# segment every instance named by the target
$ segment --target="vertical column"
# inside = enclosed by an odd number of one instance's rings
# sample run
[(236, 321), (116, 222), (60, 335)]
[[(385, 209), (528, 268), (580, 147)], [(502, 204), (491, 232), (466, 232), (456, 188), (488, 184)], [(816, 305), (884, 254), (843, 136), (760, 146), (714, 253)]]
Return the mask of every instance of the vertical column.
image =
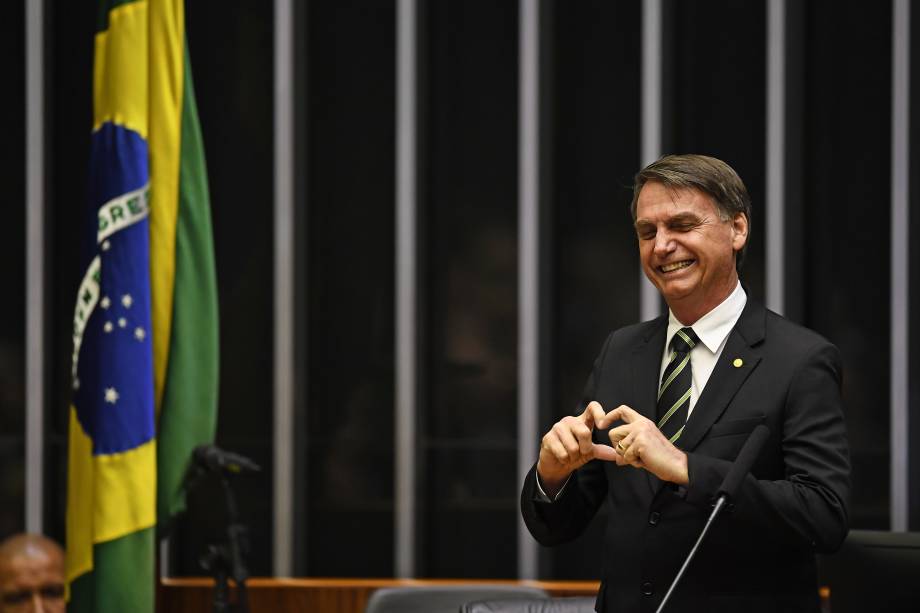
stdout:
[(766, 197), (766, 306), (779, 314), (785, 310), (785, 219), (784, 214), (785, 190), (785, 89), (786, 78), (785, 71), (785, 24), (786, 0), (767, 0), (767, 107)]
[(273, 571), (276, 576), (291, 576), (293, 563), (294, 475), (294, 321), (294, 171), (294, 84), (295, 78), (293, 48), (294, 8), (292, 0), (275, 0), (274, 46), (274, 240), (274, 404)]
[(908, 453), (909, 359), (908, 346), (909, 324), (909, 211), (908, 207), (909, 187), (909, 102), (910, 0), (895, 0), (893, 4), (892, 62), (891, 185), (891, 394), (891, 530), (905, 532), (908, 528)]
[(417, 0), (398, 0), (397, 14), (396, 171), (396, 366), (395, 447), (396, 456), (395, 475), (395, 574), (399, 577), (411, 577), (415, 574), (416, 474), (417, 342), (417, 272), (416, 268), (417, 246), (417, 155), (416, 151), (417, 137)]
[[(518, 474), (524, 476), (533, 463), (533, 449), (539, 435), (538, 431), (540, 363), (540, 314), (541, 302), (540, 279), (540, 90), (540, 11), (539, 0), (519, 0), (519, 171), (518, 175), (519, 209), (519, 269), (518, 302), (519, 315), (518, 352), (519, 373), (518, 380)], [(521, 579), (535, 579), (537, 574), (538, 546), (518, 516), (518, 574)]]
[[(663, 107), (662, 103), (663, 59), (662, 55), (663, 43), (663, 11), (662, 0), (645, 0), (642, 5), (642, 55), (641, 78), (641, 140), (640, 161), (643, 167), (661, 157), (663, 140), (662, 129), (662, 121)], [(640, 266), (639, 277), (640, 290), (639, 303), (640, 319), (644, 321), (657, 317), (661, 312), (661, 302), (657, 290), (646, 277)]]
[(25, 12), (26, 20), (26, 154), (26, 340), (26, 446), (25, 468), (26, 474), (25, 527), (28, 532), (43, 533), (43, 497), (44, 368), (44, 323), (45, 285), (44, 257), (45, 251), (44, 212), (45, 208), (44, 127), (44, 0), (26, 0)]

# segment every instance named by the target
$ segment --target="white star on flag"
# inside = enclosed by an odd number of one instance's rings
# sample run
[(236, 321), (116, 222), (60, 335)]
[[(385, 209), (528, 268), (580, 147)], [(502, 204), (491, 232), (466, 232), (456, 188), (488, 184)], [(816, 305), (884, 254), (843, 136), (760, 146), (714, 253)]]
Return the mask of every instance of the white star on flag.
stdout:
[(109, 250), (111, 246), (110, 242), (107, 240), (103, 242), (101, 246), (103, 251), (107, 251)]
[(105, 388), (105, 401), (112, 404), (115, 404), (119, 398), (119, 395), (116, 389), (112, 387), (113, 388)]
[(80, 384), (79, 379), (77, 379), (75, 378), (73, 382), (73, 390), (79, 390)]
[(113, 329), (113, 325), (111, 321), (106, 321), (104, 325), (104, 330), (106, 333), (110, 333)]
[(118, 323), (119, 327), (124, 328), (126, 327), (127, 323), (126, 319), (123, 317), (121, 318), (119, 318)]
[(143, 328), (139, 327), (136, 327), (134, 333), (135, 338), (139, 341), (143, 341), (146, 335), (146, 334)]
[(126, 308), (130, 308), (133, 302), (133, 300), (130, 294), (126, 294), (122, 297), (121, 301), (124, 307)]
[(108, 309), (111, 303), (111, 302), (108, 296), (105, 296), (101, 299), (100, 304), (101, 308), (106, 309)]

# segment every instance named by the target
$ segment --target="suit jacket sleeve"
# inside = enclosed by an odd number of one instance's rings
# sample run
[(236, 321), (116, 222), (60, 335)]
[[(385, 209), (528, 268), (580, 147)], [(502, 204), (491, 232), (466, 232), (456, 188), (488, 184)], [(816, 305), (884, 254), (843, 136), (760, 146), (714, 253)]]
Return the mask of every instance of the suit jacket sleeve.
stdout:
[[(547, 547), (575, 539), (583, 532), (597, 511), (607, 492), (607, 482), (601, 462), (594, 460), (573, 472), (561, 495), (553, 502), (546, 502), (538, 494), (536, 478), (536, 464), (532, 467), (525, 478), (521, 496), (521, 512), (528, 529), (538, 542)], [(615, 333), (607, 337), (583, 392), (583, 400), (576, 414), (580, 414), (591, 400), (595, 399), (598, 373)]]
[[(836, 347), (822, 340), (804, 355), (788, 387), (781, 433), (772, 433), (782, 444), (781, 454), (785, 467), (785, 478), (780, 480), (759, 480), (748, 474), (735, 498), (730, 521), (745, 528), (745, 533), (765, 547), (796, 547), (821, 552), (837, 550), (848, 532), (849, 460), (841, 397), (841, 357)], [(688, 456), (689, 485), (687, 491), (687, 502), (703, 506), (711, 503), (731, 465), (730, 461), (690, 452)]]

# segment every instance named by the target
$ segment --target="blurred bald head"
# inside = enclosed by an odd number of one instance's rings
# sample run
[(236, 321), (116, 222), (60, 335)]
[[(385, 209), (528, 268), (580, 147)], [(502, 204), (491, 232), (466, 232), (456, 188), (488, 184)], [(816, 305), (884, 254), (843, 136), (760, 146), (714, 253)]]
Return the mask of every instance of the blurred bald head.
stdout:
[(60, 545), (43, 536), (32, 534), (20, 534), (7, 539), (0, 544), (0, 613), (58, 613), (64, 611), (64, 555)]

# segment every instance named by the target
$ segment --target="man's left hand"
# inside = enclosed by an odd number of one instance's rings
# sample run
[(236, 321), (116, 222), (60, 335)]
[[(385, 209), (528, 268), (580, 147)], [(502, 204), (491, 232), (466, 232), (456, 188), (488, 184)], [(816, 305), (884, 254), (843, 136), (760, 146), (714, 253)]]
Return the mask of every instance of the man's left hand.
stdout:
[(673, 445), (661, 432), (653, 422), (626, 405), (622, 405), (609, 413), (604, 420), (607, 424), (622, 420), (624, 424), (610, 430), (609, 437), (614, 449), (617, 453), (616, 463), (621, 466), (629, 465), (647, 470), (662, 480), (685, 486), (689, 483), (686, 454)]

